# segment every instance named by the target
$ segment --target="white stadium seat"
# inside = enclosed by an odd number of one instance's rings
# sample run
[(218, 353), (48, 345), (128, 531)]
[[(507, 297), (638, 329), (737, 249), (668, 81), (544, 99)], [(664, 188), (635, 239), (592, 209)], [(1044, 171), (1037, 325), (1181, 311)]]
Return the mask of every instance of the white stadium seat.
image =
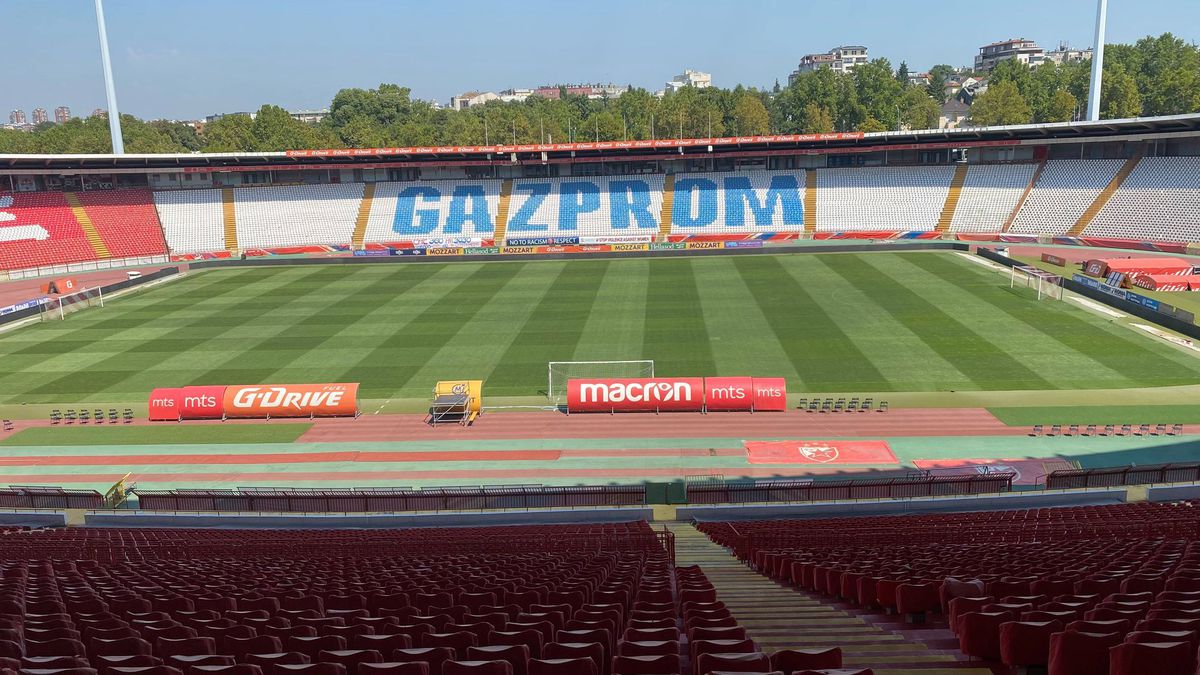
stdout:
[(950, 228), (950, 232), (999, 232), (1024, 193), (1036, 169), (1037, 164), (1017, 164), (1013, 165), (970, 165)]
[(1048, 160), (1037, 183), (1030, 193), (1010, 229), (1012, 233), (1061, 235), (1069, 231), (1121, 168), (1125, 160)]
[(188, 190), (156, 191), (153, 196), (168, 248), (173, 253), (199, 253), (225, 250), (221, 189), (198, 189)]
[(953, 179), (955, 168), (951, 166), (922, 167), (879, 167), (822, 169), (817, 172), (818, 197), (817, 202), (817, 230), (824, 231), (935, 231)]
[(1108, 237), (1159, 241), (1200, 242), (1200, 157), (1147, 157), (1141, 159), (1135, 168), (1083, 232), (1083, 236)]
[(240, 248), (264, 248), (327, 244), (350, 244), (363, 192), (363, 183), (239, 188), (234, 191), (234, 202), (237, 225), (238, 243)]

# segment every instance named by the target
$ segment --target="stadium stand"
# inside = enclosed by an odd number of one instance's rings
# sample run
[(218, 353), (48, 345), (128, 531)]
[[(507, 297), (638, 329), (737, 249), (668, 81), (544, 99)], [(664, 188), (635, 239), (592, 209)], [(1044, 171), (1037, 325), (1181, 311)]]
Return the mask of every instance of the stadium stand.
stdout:
[(693, 173), (676, 174), (674, 181), (674, 194), (671, 212), (671, 232), (675, 234), (714, 234), (760, 232), (788, 232), (803, 231), (805, 222), (806, 175), (804, 171), (779, 171), (750, 170), (738, 172)]
[(95, 259), (97, 254), (67, 201), (65, 194), (56, 192), (12, 193), (0, 192), (0, 268), (15, 269), (61, 264)]
[(1046, 163), (1038, 182), (1031, 191), (1010, 229), (1012, 233), (1061, 235), (1066, 233), (1079, 219), (1123, 166), (1124, 160), (1051, 160)]
[[(1191, 504), (1136, 503), (1107, 506), (881, 517), (702, 523), (697, 527), (717, 543), (726, 546), (765, 577), (862, 611), (884, 611), (928, 624), (931, 635), (955, 639), (962, 654), (1015, 667), (1048, 667), (1051, 675), (1084, 672), (1194, 674), (1200, 607), (1200, 546), (1194, 541), (1200, 520)], [(1158, 651), (1137, 646), (1146, 642), (1188, 645), (1169, 649), (1156, 669), (1145, 670), (1143, 658)], [(1112, 663), (1110, 671), (1071, 667), (1071, 663)], [(1073, 633), (1107, 635), (1103, 640), (1077, 636)], [(1146, 635), (1167, 630), (1171, 635)]]
[[(478, 190), (463, 189), (458, 183), (449, 181), (386, 182), (376, 184), (364, 238), (364, 243), (381, 243), (415, 241), (444, 238), (489, 238), (494, 231), (502, 181), (498, 180), (465, 181), (464, 186), (478, 186)], [(482, 199), (482, 204), (475, 202), (476, 198)]]
[(242, 248), (264, 248), (296, 246), (310, 244), (348, 244), (351, 240), (363, 191), (363, 183), (241, 188), (234, 191), (238, 245)]
[(579, 675), (662, 673), (706, 672), (768, 661), (750, 640), (725, 638), (740, 634), (737, 622), (715, 597), (712, 585), (700, 568), (675, 568), (657, 533), (641, 522), (628, 524), (395, 530), (58, 529), (0, 531), (0, 567), (4, 568), (0, 612), (0, 669), (44, 669), (37, 675), (177, 675), (181, 673), (371, 675), (420, 672)]
[(1017, 164), (1013, 165), (970, 165), (950, 228), (950, 232), (999, 232), (1017, 204), (1037, 169), (1035, 164)]
[(1085, 236), (1108, 237), (1164, 241), (1200, 241), (1200, 158), (1190, 157), (1144, 157), (1083, 232)]
[(936, 227), (954, 175), (954, 166), (937, 166), (933, 167), (881, 167), (825, 169), (817, 171), (818, 198), (817, 231), (933, 231)]
[(167, 253), (163, 233), (150, 191), (142, 189), (128, 189), (109, 191), (91, 191), (78, 194), (79, 199), (96, 228), (111, 256), (117, 258), (163, 254)]
[(154, 202), (157, 209), (167, 245), (171, 253), (198, 253), (225, 250), (221, 190), (217, 189), (154, 191)]

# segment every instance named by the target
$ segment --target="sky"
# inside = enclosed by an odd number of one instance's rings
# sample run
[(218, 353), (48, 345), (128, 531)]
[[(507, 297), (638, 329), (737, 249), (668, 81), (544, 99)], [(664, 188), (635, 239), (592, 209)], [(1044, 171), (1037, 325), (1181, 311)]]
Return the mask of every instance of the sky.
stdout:
[[(895, 67), (904, 60), (915, 73), (938, 63), (969, 65), (980, 45), (1013, 37), (1030, 38), (1049, 50), (1064, 41), (1078, 48), (1092, 45), (1096, 0), (1007, 0), (1003, 2), (897, 2), (893, 0), (596, 0), (451, 0), (415, 2), (395, 0), (106, 0), (105, 9), (119, 110), (145, 118), (200, 119), (209, 114), (253, 110), (268, 102), (293, 110), (326, 108), (338, 89), (395, 83), (410, 87), (414, 97), (445, 102), (458, 93), (579, 82), (618, 82), (656, 90), (686, 68), (712, 73), (715, 86), (782, 84), (803, 55), (843, 44), (865, 44), (873, 57), (888, 57)], [(0, 80), (0, 123), (14, 109), (69, 107), (76, 116), (106, 106), (92, 0), (0, 0), (0, 37), (7, 63)], [(1109, 0), (1108, 43), (1125, 42), (1170, 31), (1190, 42), (1200, 41), (1200, 0)]]

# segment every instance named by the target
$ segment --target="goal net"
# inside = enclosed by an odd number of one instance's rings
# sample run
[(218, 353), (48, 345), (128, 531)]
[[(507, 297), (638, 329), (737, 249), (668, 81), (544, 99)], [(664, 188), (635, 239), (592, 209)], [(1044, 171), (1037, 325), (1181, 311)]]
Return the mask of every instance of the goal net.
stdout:
[(71, 294), (51, 297), (49, 302), (42, 305), (41, 317), (43, 321), (52, 320), (64, 320), (66, 315), (92, 307), (104, 307), (103, 293), (99, 287), (94, 289), (87, 289)]
[(558, 405), (566, 400), (567, 382), (571, 378), (580, 379), (650, 378), (655, 376), (653, 360), (628, 360), (624, 361), (577, 361), (549, 362), (547, 397), (552, 404)]
[(1035, 290), (1037, 294), (1037, 299), (1041, 300), (1045, 298), (1058, 300), (1062, 300), (1063, 294), (1062, 278), (1058, 275), (1032, 266), (1015, 266), (1011, 268), (1010, 283), (1010, 288), (1021, 286)]

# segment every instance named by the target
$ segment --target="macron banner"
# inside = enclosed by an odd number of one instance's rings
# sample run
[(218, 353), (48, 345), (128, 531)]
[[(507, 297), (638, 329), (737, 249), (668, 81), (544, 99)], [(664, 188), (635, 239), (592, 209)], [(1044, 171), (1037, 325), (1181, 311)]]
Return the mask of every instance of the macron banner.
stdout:
[(579, 379), (569, 379), (567, 385), (568, 412), (682, 411), (786, 411), (786, 382), (783, 378), (721, 377), (701, 378)]
[(568, 412), (651, 411), (702, 411), (704, 406), (704, 378), (628, 378), (624, 379), (569, 379), (567, 387)]
[(253, 418), (268, 417), (353, 416), (357, 410), (357, 383), (334, 383), (330, 384), (297, 384), (275, 385), (233, 386), (225, 388), (224, 397), (225, 414), (229, 417), (248, 417)]

